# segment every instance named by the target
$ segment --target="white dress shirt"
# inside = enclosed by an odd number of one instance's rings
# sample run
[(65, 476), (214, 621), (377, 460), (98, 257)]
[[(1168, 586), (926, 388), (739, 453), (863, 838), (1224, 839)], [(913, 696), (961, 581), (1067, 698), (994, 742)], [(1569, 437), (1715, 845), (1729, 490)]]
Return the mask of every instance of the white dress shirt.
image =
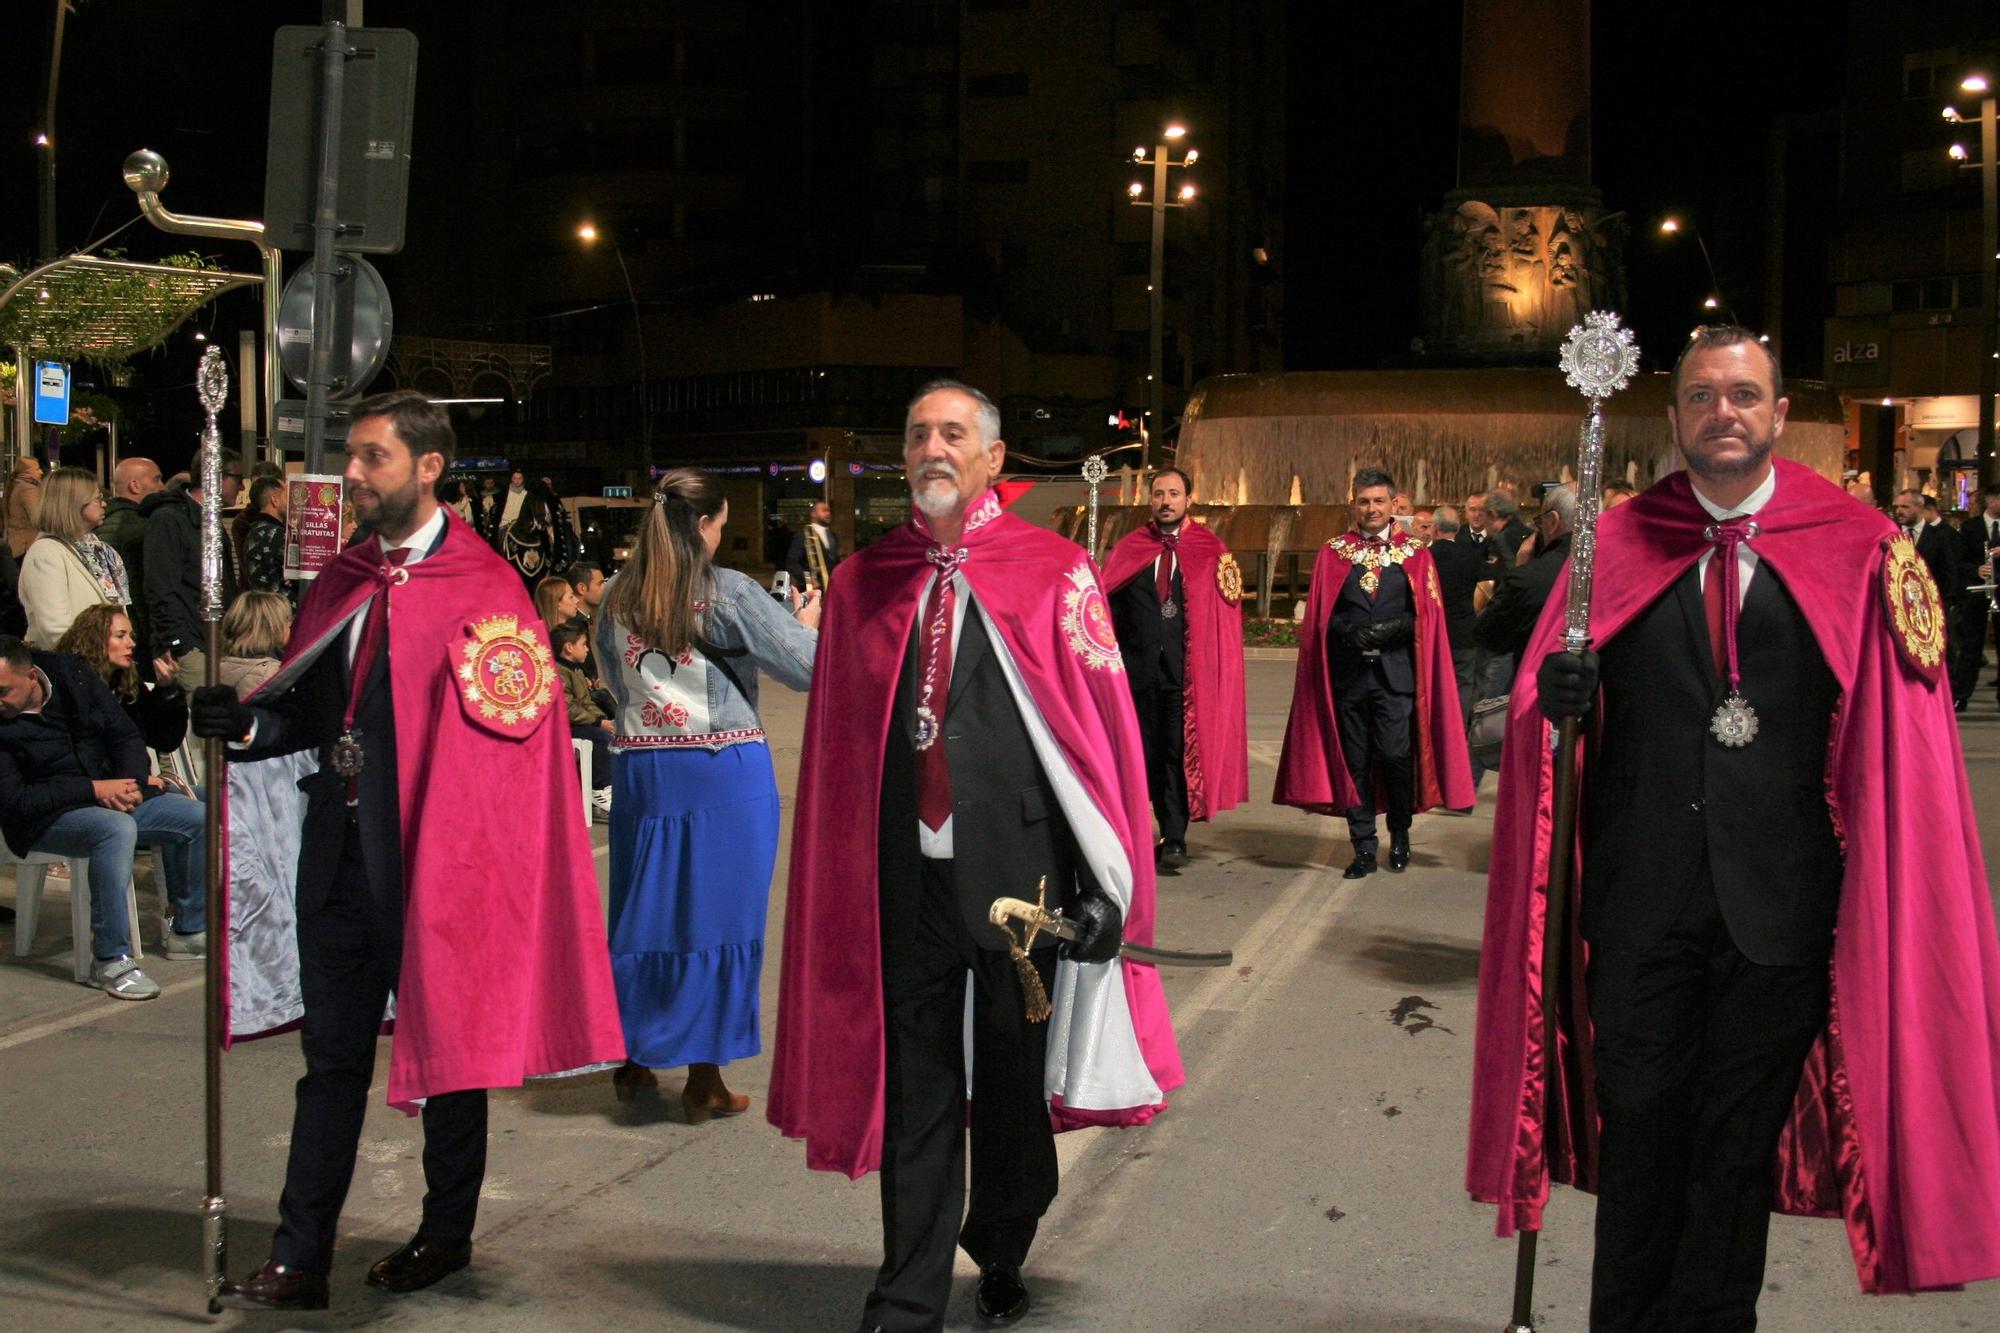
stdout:
[[(1702, 494), (1698, 487), (1693, 490), (1694, 496), (1709, 515), (1716, 520), (1737, 516), (1752, 517), (1768, 504), (1775, 492), (1778, 472), (1773, 468), (1762, 483), (1741, 503), (1730, 509), (1718, 507)], [(1746, 596), (1759, 562), (1752, 541), (1742, 541), (1736, 545), (1739, 585), (1739, 610)], [(1711, 545), (1698, 559), (1698, 568), (1703, 592), (1715, 547)]]

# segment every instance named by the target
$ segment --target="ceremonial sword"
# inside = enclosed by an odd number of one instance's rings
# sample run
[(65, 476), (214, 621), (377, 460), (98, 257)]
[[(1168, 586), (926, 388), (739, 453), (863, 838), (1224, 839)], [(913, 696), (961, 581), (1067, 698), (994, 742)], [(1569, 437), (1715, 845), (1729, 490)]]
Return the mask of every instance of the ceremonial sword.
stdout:
[[(1015, 921), (1028, 928), (1029, 932), (1040, 931), (1074, 943), (1082, 929), (1075, 921), (1022, 899), (1002, 897), (994, 901), (989, 910), (989, 922), (1006, 930)], [(1227, 950), (1212, 952), (1172, 950), (1126, 941), (1120, 945), (1120, 955), (1135, 962), (1159, 966), (1203, 967), (1227, 967), (1233, 963), (1233, 953)]]

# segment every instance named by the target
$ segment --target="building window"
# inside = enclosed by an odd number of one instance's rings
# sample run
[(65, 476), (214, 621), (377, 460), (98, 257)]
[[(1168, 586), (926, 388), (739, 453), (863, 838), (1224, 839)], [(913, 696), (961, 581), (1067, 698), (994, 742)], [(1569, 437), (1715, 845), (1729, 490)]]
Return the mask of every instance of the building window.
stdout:
[(968, 181), (975, 183), (1020, 183), (1030, 179), (1027, 160), (989, 160), (968, 162), (966, 170)]
[(1955, 86), (1956, 80), (1953, 76), (1961, 61), (1959, 52), (1954, 48), (1909, 53), (1903, 59), (1903, 92), (1906, 100), (1921, 100), (1943, 95)]
[(966, 95), (970, 98), (1013, 98), (1024, 97), (1029, 94), (1029, 77), (1025, 72), (982, 75), (968, 77), (966, 84)]

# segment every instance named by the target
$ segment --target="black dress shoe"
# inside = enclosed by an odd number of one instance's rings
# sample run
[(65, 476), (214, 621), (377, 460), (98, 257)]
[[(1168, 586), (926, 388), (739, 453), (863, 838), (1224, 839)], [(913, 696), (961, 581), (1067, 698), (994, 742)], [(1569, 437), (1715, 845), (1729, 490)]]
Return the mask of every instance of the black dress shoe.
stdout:
[(1343, 879), (1360, 879), (1376, 872), (1377, 864), (1374, 853), (1359, 854), (1344, 872)]
[(226, 1308), (263, 1310), (326, 1310), (329, 1304), (328, 1281), (324, 1274), (305, 1272), (271, 1260), (240, 1282), (224, 1282), (218, 1294), (218, 1302)]
[(1161, 843), (1156, 856), (1156, 864), (1168, 868), (1180, 868), (1190, 863), (1185, 842), (1181, 840), (1166, 840)]
[(374, 1264), (365, 1278), (370, 1286), (396, 1293), (408, 1293), (427, 1288), (451, 1273), (466, 1268), (470, 1263), (471, 1247), (469, 1242), (443, 1245), (418, 1238)]
[(1027, 1311), (1030, 1305), (1028, 1292), (1020, 1278), (1018, 1268), (1000, 1264), (989, 1264), (982, 1268), (976, 1291), (976, 1310), (981, 1322), (991, 1325), (1003, 1325), (1017, 1322)]
[(1408, 866), (1411, 859), (1411, 847), (1407, 837), (1392, 838), (1388, 867), (1391, 872), (1402, 873)]

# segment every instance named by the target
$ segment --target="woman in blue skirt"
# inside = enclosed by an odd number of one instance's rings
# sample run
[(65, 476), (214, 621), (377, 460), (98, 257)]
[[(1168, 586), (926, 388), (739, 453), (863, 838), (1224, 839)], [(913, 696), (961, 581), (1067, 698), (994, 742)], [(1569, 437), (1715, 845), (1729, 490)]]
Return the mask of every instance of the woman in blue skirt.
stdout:
[(613, 1080), (621, 1099), (654, 1080), (653, 1069), (688, 1066), (682, 1100), (691, 1122), (745, 1111), (750, 1098), (727, 1090), (719, 1066), (760, 1051), (760, 983), (769, 890), (778, 846), (780, 801), (756, 703), (759, 669), (797, 691), (810, 687), (820, 608), (814, 593), (793, 613), (747, 576), (711, 563), (729, 515), (725, 493), (713, 477), (679, 468), (660, 478), (628, 563), (608, 587), (597, 632), (597, 657), (617, 705), (613, 777), (609, 941), (629, 1059)]

